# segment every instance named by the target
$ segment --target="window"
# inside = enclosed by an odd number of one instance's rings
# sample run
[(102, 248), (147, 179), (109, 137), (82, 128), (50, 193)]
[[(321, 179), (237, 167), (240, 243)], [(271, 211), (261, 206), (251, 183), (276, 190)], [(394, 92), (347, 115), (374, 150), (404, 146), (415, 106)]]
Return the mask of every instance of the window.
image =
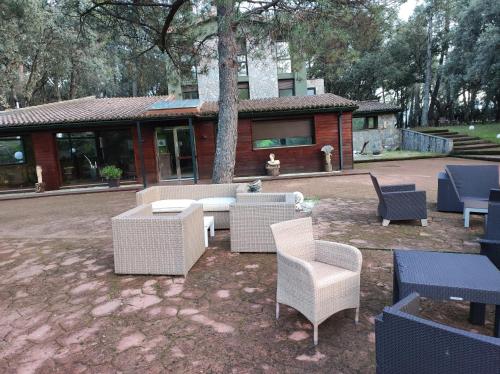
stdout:
[(240, 76), (244, 77), (248, 76), (248, 71), (247, 54), (246, 41), (243, 39), (241, 39), (238, 44), (238, 53), (237, 57), (238, 65), (238, 76)]
[(276, 43), (276, 52), (277, 66), (278, 74), (284, 74), (291, 73), (292, 69), (291, 58), (289, 50), (289, 46), (288, 42), (280, 41)]
[(249, 84), (248, 82), (239, 82), (238, 85), (238, 96), (240, 100), (245, 100), (250, 99)]
[(301, 146), (314, 144), (314, 136), (313, 121), (310, 119), (295, 119), (287, 120), (282, 119), (278, 120), (270, 120), (254, 121), (252, 124), (252, 139), (254, 149), (281, 147)]
[(24, 145), (23, 139), (19, 136), (15, 137), (5, 138), (0, 138), (0, 165), (21, 164), (26, 163)]
[(198, 99), (199, 97), (198, 90), (198, 86), (196, 85), (183, 85), (182, 88), (182, 97), (184, 100), (193, 99)]
[(353, 131), (357, 131), (373, 129), (377, 129), (378, 127), (378, 117), (376, 116), (371, 116), (367, 117), (363, 117), (353, 118)]
[(311, 87), (307, 88), (307, 95), (310, 96), (315, 96), (316, 94), (316, 88), (314, 87)]
[(294, 84), (294, 80), (292, 79), (283, 79), (278, 81), (279, 97), (288, 97), (293, 96), (295, 95)]

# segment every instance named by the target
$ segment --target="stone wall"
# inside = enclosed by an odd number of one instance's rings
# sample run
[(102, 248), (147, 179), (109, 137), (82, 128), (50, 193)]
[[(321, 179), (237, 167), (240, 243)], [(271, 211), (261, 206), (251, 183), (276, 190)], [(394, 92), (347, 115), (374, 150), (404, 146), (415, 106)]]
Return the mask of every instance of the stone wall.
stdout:
[[(198, 74), (198, 87), (199, 99), (202, 101), (217, 101), (219, 97), (219, 78), (218, 61), (216, 56), (209, 56), (202, 60), (200, 64), (200, 68)], [(207, 42), (207, 48), (216, 51), (217, 49), (217, 40), (212, 39)]]
[(401, 146), (401, 131), (394, 127), (390, 127), (386, 128), (383, 128), (371, 130), (353, 131), (353, 145), (354, 151), (360, 152), (365, 142), (369, 140), (369, 142), (365, 151), (369, 153), (377, 152), (381, 152), (385, 150), (395, 150)]
[(278, 97), (278, 83), (277, 66), (272, 47), (268, 44), (265, 45), (260, 47), (260, 48), (250, 52), (247, 56), (250, 99), (257, 99)]
[(423, 152), (431, 152), (436, 153), (447, 154), (451, 152), (453, 148), (453, 140), (441, 137), (428, 134), (425, 134), (411, 130), (403, 129), (402, 132), (402, 149), (407, 150)]

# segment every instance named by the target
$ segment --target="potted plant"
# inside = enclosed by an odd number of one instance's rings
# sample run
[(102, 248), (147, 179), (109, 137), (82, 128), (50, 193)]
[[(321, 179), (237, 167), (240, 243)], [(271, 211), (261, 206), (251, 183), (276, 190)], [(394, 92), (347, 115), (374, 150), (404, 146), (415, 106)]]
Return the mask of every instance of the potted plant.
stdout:
[(107, 180), (109, 188), (110, 187), (119, 187), (120, 185), (120, 179), (122, 174), (122, 170), (119, 168), (113, 165), (103, 167), (100, 171), (100, 175)]

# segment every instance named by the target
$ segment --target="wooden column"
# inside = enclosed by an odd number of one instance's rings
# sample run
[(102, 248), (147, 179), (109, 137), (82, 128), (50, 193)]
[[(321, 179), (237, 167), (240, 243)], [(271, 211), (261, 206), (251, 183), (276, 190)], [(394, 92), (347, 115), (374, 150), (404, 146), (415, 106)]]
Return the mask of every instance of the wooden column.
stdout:
[(43, 181), (46, 185), (46, 190), (57, 190), (62, 184), (62, 178), (56, 143), (55, 134), (48, 132), (33, 132), (31, 135), (33, 150), (36, 165), (40, 166), (42, 169), (43, 177)]

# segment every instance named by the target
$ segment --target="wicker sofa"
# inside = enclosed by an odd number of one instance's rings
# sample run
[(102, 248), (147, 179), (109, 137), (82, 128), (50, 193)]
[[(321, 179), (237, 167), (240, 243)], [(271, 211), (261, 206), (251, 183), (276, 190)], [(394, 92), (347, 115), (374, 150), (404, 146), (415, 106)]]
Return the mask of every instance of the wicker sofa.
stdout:
[(276, 252), (276, 246), (274, 242), (270, 225), (278, 222), (290, 220), (295, 218), (295, 197), (293, 193), (239, 193), (237, 197), (236, 203), (230, 206), (231, 252)]
[(496, 374), (500, 373), (500, 339), (489, 336), (485, 336), (454, 328), (419, 317), (419, 297), (418, 293), (412, 293), (392, 306), (384, 308), (383, 312), (375, 319), (377, 374), (418, 374), (422, 373), (431, 374), (464, 374), (469, 373)]
[(499, 189), (499, 167), (496, 165), (447, 165), (444, 172), (438, 173), (438, 185), (437, 210), (444, 212), (463, 212), (463, 202), (467, 199), (481, 200), (485, 201), (488, 200), (490, 189)]
[(151, 204), (143, 204), (137, 207), (112, 218), (112, 226), (115, 274), (124, 274), (186, 275), (190, 269), (205, 251), (204, 239), (203, 210), (201, 204), (193, 204), (182, 212), (165, 215), (153, 215)]
[[(182, 199), (197, 200), (216, 197), (225, 198), (231, 197), (235, 200), (238, 193), (247, 193), (247, 184), (231, 183), (233, 184), (208, 184), (186, 185), (160, 186), (155, 186), (147, 188), (136, 193), (136, 199), (137, 205), (148, 204), (158, 201), (165, 200)], [(204, 214), (208, 216), (214, 216), (215, 229), (227, 229), (230, 227), (229, 206), (226, 207), (213, 209), (209, 208), (204, 208)]]

